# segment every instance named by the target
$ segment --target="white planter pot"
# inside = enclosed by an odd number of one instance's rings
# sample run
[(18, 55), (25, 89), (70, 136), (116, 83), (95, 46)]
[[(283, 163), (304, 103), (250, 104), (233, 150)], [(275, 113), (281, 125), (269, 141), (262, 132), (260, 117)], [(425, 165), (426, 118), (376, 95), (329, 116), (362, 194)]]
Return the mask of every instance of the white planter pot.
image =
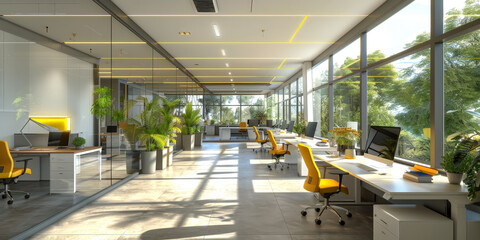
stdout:
[(195, 136), (195, 146), (202, 146), (203, 137), (203, 133), (196, 133)]
[(460, 183), (464, 178), (464, 174), (462, 173), (453, 173), (447, 172), (447, 177), (450, 184), (456, 184), (456, 185), (460, 184)]
[(194, 149), (195, 143), (195, 134), (187, 135), (182, 134), (182, 142), (183, 150), (188, 151), (190, 151)]
[(166, 168), (167, 168), (168, 158), (168, 147), (167, 147), (163, 149), (157, 149), (156, 158), (156, 170), (162, 170)]
[(156, 155), (157, 151), (142, 151), (141, 154), (141, 173), (144, 174), (151, 174), (155, 173), (156, 167)]
[(140, 151), (136, 150), (127, 150), (126, 153), (126, 170), (127, 174), (131, 174), (139, 171), (140, 169)]
[(209, 136), (214, 136), (215, 134), (215, 125), (207, 125), (206, 127), (205, 125), (206, 131), (206, 135)]

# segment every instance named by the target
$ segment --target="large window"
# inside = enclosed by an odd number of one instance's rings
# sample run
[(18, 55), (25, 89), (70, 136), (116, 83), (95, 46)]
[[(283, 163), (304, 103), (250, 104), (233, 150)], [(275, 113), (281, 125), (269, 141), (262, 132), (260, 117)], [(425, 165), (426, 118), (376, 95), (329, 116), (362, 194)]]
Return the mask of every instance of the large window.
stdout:
[(402, 128), (400, 139), (397, 147), (398, 151), (396, 156), (407, 159), (425, 163), (430, 162), (430, 103), (430, 75), (429, 50), (425, 50), (416, 54), (369, 71), (368, 82), (368, 125), (397, 126)]
[[(339, 78), (349, 74), (353, 71), (358, 70), (359, 68), (360, 45), (360, 41), (361, 40), (357, 39), (333, 55), (334, 73), (334, 78)], [(324, 69), (324, 65), (321, 65), (322, 69), (318, 69), (324, 73), (325, 73)], [(320, 79), (325, 78), (322, 75)], [(328, 63), (327, 68), (328, 70)]]
[(326, 137), (328, 132), (328, 86), (317, 90), (313, 92), (313, 121), (317, 122), (317, 128), (315, 134), (316, 137)]
[(448, 31), (465, 24), (480, 18), (480, 1), (476, 0), (445, 0), (443, 6), (444, 4), (444, 30)]
[[(445, 137), (457, 132), (464, 130), (468, 126), (480, 126), (480, 60), (478, 52), (480, 48), (480, 30), (471, 33), (452, 40), (445, 43), (444, 58), (445, 84), (444, 88), (445, 94)], [(447, 143), (447, 148), (452, 146)]]
[(357, 127), (360, 120), (360, 89), (359, 78), (356, 76), (341, 81), (334, 84), (334, 127), (347, 127), (347, 122), (357, 122)]
[[(405, 49), (430, 39), (430, 1), (420, 0), (416, 0), (367, 33), (368, 35), (367, 45), (368, 57), (368, 63), (373, 63), (402, 51)], [(454, 2), (458, 0), (446, 0)]]
[(328, 82), (328, 60), (324, 60), (324, 61), (314, 66), (312, 70), (313, 80), (313, 84), (312, 84), (314, 88), (319, 86)]

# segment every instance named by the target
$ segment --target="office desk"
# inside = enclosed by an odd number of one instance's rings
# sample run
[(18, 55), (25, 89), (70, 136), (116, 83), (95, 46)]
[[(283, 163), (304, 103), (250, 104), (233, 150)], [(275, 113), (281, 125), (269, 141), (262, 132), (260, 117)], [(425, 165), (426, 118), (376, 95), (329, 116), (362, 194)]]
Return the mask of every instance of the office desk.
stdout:
[[(221, 141), (230, 141), (231, 139), (231, 130), (238, 130), (241, 128), (239, 127), (220, 127), (219, 130), (219, 136)], [(253, 127), (242, 127), (242, 129), (246, 129), (248, 134), (248, 139), (253, 141), (254, 140), (256, 139), (256, 135), (253, 129)], [(271, 128), (265, 127), (257, 127), (258, 130), (262, 130), (269, 129)]]
[(14, 151), (9, 152), (13, 155), (18, 157), (33, 156), (47, 156), (50, 164), (49, 171), (50, 189), (50, 193), (75, 193), (77, 182), (76, 176), (80, 171), (80, 156), (88, 154), (97, 154), (99, 165), (99, 178), (101, 181), (101, 147), (86, 147), (82, 150), (77, 150), (73, 148), (65, 149), (54, 149), (46, 147), (41, 147), (35, 148), (35, 146), (32, 150)]
[(289, 138), (282, 140), (287, 144), (289, 148), (290, 154), (285, 156), (285, 161), (288, 163), (292, 163), (297, 164), (297, 172), (299, 176), (307, 176), (308, 170), (304, 161), (298, 149), (298, 144), (300, 143), (309, 146), (314, 154), (317, 153), (323, 153), (327, 151), (336, 151), (336, 147), (331, 147), (327, 144), (321, 146), (317, 146), (316, 143), (322, 141), (320, 140), (304, 138)]
[(282, 132), (277, 132), (276, 130), (272, 130), (272, 133), (278, 144), (281, 140), (286, 139), (293, 139), (299, 136), (298, 135), (297, 133), (286, 132), (280, 133)]
[[(451, 217), (454, 222), (454, 232), (456, 240), (465, 240), (467, 228), (466, 225), (466, 210), (465, 205), (471, 203), (467, 198), (467, 189), (464, 184), (458, 185), (449, 184), (446, 177), (438, 175), (433, 177), (433, 183), (418, 183), (403, 179), (403, 174), (409, 167), (395, 162), (392, 167), (358, 155), (356, 159), (351, 159), (335, 158), (325, 154), (316, 154), (315, 157), (326, 162), (339, 169), (348, 172), (357, 179), (364, 182), (377, 189), (383, 192), (383, 197), (387, 200), (448, 200), (451, 205)], [(358, 164), (362, 164), (370, 166), (379, 170), (378, 172), (369, 172), (361, 168)], [(361, 191), (356, 190), (357, 194)]]

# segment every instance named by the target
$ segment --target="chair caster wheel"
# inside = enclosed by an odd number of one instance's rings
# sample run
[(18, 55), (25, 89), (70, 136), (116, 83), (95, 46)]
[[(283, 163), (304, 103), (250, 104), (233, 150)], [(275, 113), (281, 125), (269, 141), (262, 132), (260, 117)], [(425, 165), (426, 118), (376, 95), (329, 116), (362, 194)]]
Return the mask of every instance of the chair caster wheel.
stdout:
[(26, 194), (24, 197), (26, 198), (24, 199), (29, 199), (30, 198), (30, 194)]
[(10, 205), (13, 204), (13, 200), (9, 200), (7, 203)]
[(318, 225), (320, 225), (322, 221), (319, 219), (315, 219), (315, 223)]
[(339, 223), (339, 224), (343, 226), (344, 224), (345, 226), (345, 221), (344, 220), (340, 220)]
[(302, 216), (306, 216), (307, 214), (308, 213), (304, 210), (302, 210), (301, 213)]
[(352, 215), (349, 211), (347, 214), (347, 217), (351, 218), (352, 216)]
[(321, 209), (319, 208), (315, 208), (315, 210), (316, 212), (320, 212)]
[(281, 171), (283, 171), (283, 168), (281, 168)]
[(2, 199), (5, 199), (7, 196), (6, 195), (2, 195)]

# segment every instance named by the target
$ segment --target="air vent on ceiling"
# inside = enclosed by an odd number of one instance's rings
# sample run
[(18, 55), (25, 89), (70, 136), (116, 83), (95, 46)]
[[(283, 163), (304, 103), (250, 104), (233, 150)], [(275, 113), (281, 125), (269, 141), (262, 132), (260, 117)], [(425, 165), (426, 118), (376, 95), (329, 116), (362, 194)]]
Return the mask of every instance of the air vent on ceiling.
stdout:
[(206, 13), (217, 13), (218, 11), (216, 0), (193, 0), (194, 3), (196, 8), (197, 12), (201, 13), (205, 12)]

